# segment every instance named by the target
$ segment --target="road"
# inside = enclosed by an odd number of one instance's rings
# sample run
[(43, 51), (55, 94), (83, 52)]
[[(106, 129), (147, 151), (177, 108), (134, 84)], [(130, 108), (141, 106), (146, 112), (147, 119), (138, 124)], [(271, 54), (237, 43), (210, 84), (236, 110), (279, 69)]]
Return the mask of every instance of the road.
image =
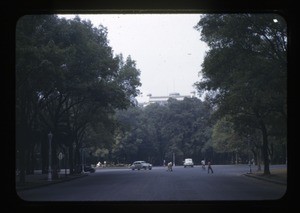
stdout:
[(213, 165), (214, 174), (209, 174), (199, 166), (192, 168), (183, 168), (183, 166), (175, 166), (172, 172), (166, 171), (166, 167), (155, 167), (151, 170), (137, 170), (133, 171), (129, 169), (100, 169), (86, 177), (80, 178), (70, 181), (18, 192), (18, 196), (25, 201), (226, 201), (273, 200), (280, 199), (286, 193), (286, 185), (282, 185), (264, 181), (242, 175), (247, 173), (250, 168), (245, 165)]

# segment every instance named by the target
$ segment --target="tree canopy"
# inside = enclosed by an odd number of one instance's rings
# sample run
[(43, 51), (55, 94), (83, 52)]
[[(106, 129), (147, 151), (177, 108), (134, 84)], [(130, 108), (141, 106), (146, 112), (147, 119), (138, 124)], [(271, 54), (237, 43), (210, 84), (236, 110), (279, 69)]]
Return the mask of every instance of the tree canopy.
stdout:
[[(22, 171), (26, 167), (24, 158), (33, 159), (30, 155), (34, 146), (39, 143), (44, 151), (48, 149), (46, 144), (48, 131), (53, 132), (53, 157), (61, 147), (67, 147), (70, 153), (77, 152), (77, 158), (80, 149), (91, 140), (91, 135), (87, 137), (87, 133), (100, 126), (110, 132), (111, 125), (105, 125), (112, 122), (112, 115), (116, 109), (124, 109), (135, 103), (133, 98), (139, 94), (138, 88), (141, 84), (139, 78), (140, 72), (136, 67), (135, 61), (128, 56), (125, 62), (121, 55), (114, 56), (107, 39), (107, 30), (104, 26), (94, 27), (90, 21), (83, 21), (78, 16), (71, 20), (61, 19), (54, 15), (28, 15), (20, 18), (17, 23), (16, 31), (16, 140)], [(70, 162), (76, 162), (72, 158), (70, 154)], [(102, 138), (97, 134), (92, 134), (95, 137)], [(58, 165), (54, 160), (53, 165)]]
[(170, 98), (167, 105), (151, 104), (144, 108), (132, 108), (120, 111), (116, 114), (116, 118), (119, 124), (119, 131), (117, 132), (115, 148), (113, 152), (116, 158), (129, 163), (137, 159), (143, 159), (149, 161), (155, 165), (162, 165), (163, 160), (172, 161), (175, 154), (176, 162), (181, 164), (184, 159), (188, 157), (194, 158), (195, 162), (200, 162), (200, 159), (205, 157), (206, 150), (205, 146), (208, 142), (210, 137), (208, 133), (211, 127), (210, 120), (211, 109), (206, 103), (197, 98), (186, 98), (181, 101)]
[(268, 138), (276, 132), (281, 134), (281, 137), (286, 138), (287, 96), (287, 27), (284, 18), (276, 14), (209, 14), (201, 16), (201, 19), (195, 27), (201, 34), (201, 40), (207, 43), (210, 48), (206, 55), (203, 63), (201, 72), (203, 79), (197, 82), (196, 85), (199, 91), (214, 91), (214, 95), (213, 100), (218, 109), (218, 113), (220, 117), (230, 114), (236, 129), (245, 134), (250, 129), (260, 129), (262, 136), (262, 150), (264, 158), (265, 169), (264, 173), (269, 174), (269, 156), (268, 151), (269, 147)]

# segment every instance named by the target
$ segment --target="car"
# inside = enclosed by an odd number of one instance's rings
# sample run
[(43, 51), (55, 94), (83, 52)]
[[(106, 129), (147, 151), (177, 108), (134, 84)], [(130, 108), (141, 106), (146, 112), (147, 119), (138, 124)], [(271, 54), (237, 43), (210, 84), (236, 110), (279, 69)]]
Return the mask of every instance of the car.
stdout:
[[(84, 165), (84, 172), (94, 173), (96, 171), (95, 168), (91, 167), (93, 166), (88, 165)], [(82, 173), (82, 165), (79, 164), (75, 166), (75, 173)]]
[(93, 173), (95, 172), (95, 168), (94, 168), (91, 166), (85, 165), (84, 168), (84, 172), (88, 172)]
[(189, 166), (189, 167), (193, 167), (194, 165), (193, 160), (190, 158), (186, 158), (183, 163), (184, 167), (185, 168)]
[(144, 161), (136, 161), (132, 163), (130, 167), (132, 170), (138, 169), (137, 170), (143, 169), (146, 170), (146, 169), (151, 170), (152, 168), (152, 164), (148, 163)]

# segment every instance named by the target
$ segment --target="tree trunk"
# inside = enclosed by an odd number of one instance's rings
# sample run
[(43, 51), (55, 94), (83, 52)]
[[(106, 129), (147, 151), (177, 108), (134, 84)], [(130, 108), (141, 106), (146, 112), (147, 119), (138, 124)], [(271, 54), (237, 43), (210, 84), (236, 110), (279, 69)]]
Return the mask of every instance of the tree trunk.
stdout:
[(34, 144), (33, 147), (32, 146), (30, 153), (31, 151), (30, 156), (30, 173), (33, 174), (34, 174), (34, 171), (36, 167), (36, 160), (35, 156), (36, 156), (34, 152)]
[(29, 159), (28, 163), (30, 164), (28, 166), (29, 170), (29, 174), (34, 174), (34, 172), (36, 164), (35, 154), (34, 149), (35, 145), (33, 144), (31, 144), (30, 147), (29, 154), (28, 152)]
[(257, 171), (261, 171), (261, 149), (262, 149), (261, 147), (258, 151), (257, 156), (257, 164), (258, 166)]
[(71, 147), (68, 147), (69, 151), (68, 153), (69, 153), (68, 157), (69, 165), (69, 173), (72, 174), (74, 173), (74, 155), (73, 146), (69, 146)]
[(265, 175), (269, 175), (270, 173), (269, 162), (268, 145), (268, 137), (266, 128), (263, 122), (264, 121), (259, 122), (261, 123), (261, 127), (263, 139), (262, 151), (264, 163), (264, 173)]
[(257, 152), (253, 149), (255, 148), (251, 149), (252, 153), (254, 157), (254, 164), (257, 165)]
[(58, 168), (58, 159), (56, 154), (57, 146), (57, 145), (56, 141), (52, 140), (52, 154), (51, 152), (52, 156), (51, 155), (52, 159), (52, 166), (51, 164), (52, 171), (52, 178), (55, 180), (59, 178), (58, 171), (59, 173)]
[(19, 156), (20, 164), (19, 162), (20, 168), (20, 175), (19, 173), (20, 180), (19, 180), (21, 184), (24, 184), (26, 180), (26, 173), (25, 158), (26, 160), (25, 155), (25, 149), (20, 149), (19, 152), (20, 155)]
[(48, 151), (47, 146), (48, 144), (46, 138), (42, 137), (41, 142), (41, 151), (42, 167), (42, 174), (47, 174), (48, 170)]

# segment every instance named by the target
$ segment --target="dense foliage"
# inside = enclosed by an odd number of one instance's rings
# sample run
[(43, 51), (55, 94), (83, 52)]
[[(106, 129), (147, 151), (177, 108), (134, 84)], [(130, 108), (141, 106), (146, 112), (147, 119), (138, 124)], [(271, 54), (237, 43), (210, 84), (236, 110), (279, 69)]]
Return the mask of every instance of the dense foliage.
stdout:
[(48, 163), (47, 153), (49, 149), (47, 134), (51, 131), (53, 135), (52, 142), (52, 164), (54, 176), (59, 164), (57, 154), (62, 152), (68, 160), (71, 172), (76, 171), (76, 166), (80, 161), (79, 157), (81, 152), (92, 144), (96, 143), (100, 146), (109, 145), (113, 138), (114, 122), (112, 118), (116, 109), (124, 109), (135, 103), (133, 98), (139, 94), (137, 87), (141, 85), (139, 77), (140, 72), (136, 67), (135, 62), (129, 57), (124, 61), (122, 55), (114, 56), (112, 49), (108, 44), (106, 27), (101, 26), (94, 28), (90, 21), (83, 21), (78, 17), (71, 20), (61, 19), (54, 15), (30, 15), (21, 17), (17, 22), (16, 31), (16, 139), (17, 165), (21, 172), (21, 181), (24, 181), (25, 172), (32, 173), (36, 164), (35, 160), (41, 157), (43, 171), (47, 171)]
[(269, 175), (269, 161), (272, 154), (271, 147), (279, 143), (282, 147), (286, 146), (287, 132), (287, 27), (283, 17), (276, 14), (209, 14), (202, 16), (200, 21), (195, 27), (201, 34), (201, 38), (210, 48), (206, 55), (203, 63), (201, 72), (203, 79), (196, 83), (199, 91), (210, 91), (215, 96), (211, 97), (218, 110), (217, 114), (220, 118), (226, 115), (234, 125), (235, 131), (249, 139), (259, 131), (261, 136), (261, 143), (256, 145), (261, 148), (264, 165), (264, 173)]
[(191, 157), (198, 163), (204, 158), (211, 158), (210, 154), (207, 150), (209, 146), (211, 126), (210, 121), (211, 108), (206, 103), (197, 98), (186, 98), (182, 101), (170, 98), (167, 105), (151, 104), (144, 108), (131, 108), (126, 111), (120, 111), (115, 115), (120, 124), (116, 137), (117, 139), (113, 153), (114, 158), (129, 163), (137, 159), (142, 159), (150, 162), (156, 165), (162, 165), (164, 159), (168, 162), (173, 160), (173, 156), (175, 156), (175, 163), (182, 165), (182, 161), (186, 158)]

